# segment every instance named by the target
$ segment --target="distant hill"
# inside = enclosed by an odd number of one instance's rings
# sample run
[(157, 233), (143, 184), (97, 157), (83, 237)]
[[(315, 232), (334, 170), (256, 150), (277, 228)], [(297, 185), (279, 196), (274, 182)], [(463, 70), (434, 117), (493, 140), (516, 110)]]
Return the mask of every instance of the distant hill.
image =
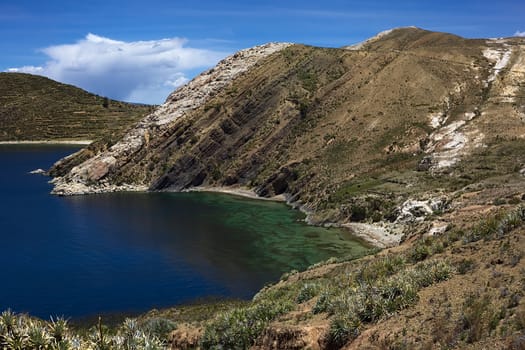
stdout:
[(143, 116), (151, 111), (152, 106), (126, 103), (108, 99), (104, 97), (92, 94), (74, 86), (63, 84), (41, 76), (18, 73), (0, 73), (0, 141), (33, 140), (94, 140), (102, 137), (110, 139), (120, 137), (124, 131)]

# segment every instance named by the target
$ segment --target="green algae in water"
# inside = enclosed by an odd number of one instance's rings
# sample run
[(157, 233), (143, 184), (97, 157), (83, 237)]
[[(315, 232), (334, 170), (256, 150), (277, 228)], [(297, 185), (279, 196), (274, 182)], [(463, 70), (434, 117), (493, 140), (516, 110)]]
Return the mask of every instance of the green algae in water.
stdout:
[(173, 194), (200, 203), (206, 210), (202, 215), (202, 220), (215, 222), (214, 233), (220, 237), (223, 243), (238, 247), (238, 256), (231, 255), (232, 263), (242, 257), (243, 261), (238, 263), (248, 264), (254, 267), (273, 266), (282, 272), (294, 269), (302, 270), (313, 264), (326, 260), (332, 257), (358, 258), (369, 253), (371, 247), (342, 229), (320, 227), (308, 225), (304, 222), (305, 215), (297, 210), (293, 210), (284, 203), (251, 199), (227, 194), (200, 192)]

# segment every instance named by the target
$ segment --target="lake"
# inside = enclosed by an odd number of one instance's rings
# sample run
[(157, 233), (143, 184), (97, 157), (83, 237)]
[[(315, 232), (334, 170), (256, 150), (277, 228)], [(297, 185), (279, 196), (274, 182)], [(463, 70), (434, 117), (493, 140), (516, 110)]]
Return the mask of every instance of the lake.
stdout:
[(0, 145), (0, 260), (0, 311), (8, 308), (45, 318), (50, 316), (85, 317), (102, 313), (133, 313), (190, 302), (200, 298), (219, 297), (248, 299), (267, 283), (275, 281), (285, 272), (295, 269), (302, 269), (333, 256), (363, 256), (368, 248), (344, 231), (308, 226), (302, 222), (303, 215), (281, 203), (256, 200), (216, 193), (121, 193), (68, 197), (51, 196), (49, 178), (27, 173), (37, 168), (47, 169), (58, 159), (75, 151), (70, 145)]

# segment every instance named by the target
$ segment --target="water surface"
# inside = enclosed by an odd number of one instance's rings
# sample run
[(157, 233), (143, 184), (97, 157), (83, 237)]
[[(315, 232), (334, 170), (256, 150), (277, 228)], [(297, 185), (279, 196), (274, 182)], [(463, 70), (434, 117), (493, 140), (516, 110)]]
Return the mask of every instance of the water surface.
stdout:
[(0, 310), (8, 308), (46, 318), (53, 314), (75, 317), (112, 312), (140, 312), (156, 307), (166, 307), (205, 297), (251, 298), (264, 284), (278, 279), (281, 274), (292, 269), (301, 269), (332, 256), (363, 255), (367, 248), (343, 231), (307, 226), (301, 221), (304, 216), (281, 203), (253, 200), (223, 194), (207, 193), (124, 193), (68, 197), (59, 197), (48, 194), (51, 188), (46, 177), (27, 173), (36, 168), (48, 168), (55, 160), (75, 150), (68, 146), (0, 145), (0, 272)]

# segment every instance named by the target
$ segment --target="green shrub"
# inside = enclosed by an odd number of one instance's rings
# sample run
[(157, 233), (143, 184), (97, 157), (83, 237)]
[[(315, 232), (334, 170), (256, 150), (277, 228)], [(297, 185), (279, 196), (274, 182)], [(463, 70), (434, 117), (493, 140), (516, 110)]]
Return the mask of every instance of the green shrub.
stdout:
[(356, 338), (359, 336), (361, 323), (358, 319), (354, 317), (347, 316), (345, 317), (340, 317), (336, 318), (331, 321), (329, 331), (326, 338), (326, 348), (331, 349), (338, 349), (342, 347), (349, 341)]
[(159, 339), (166, 339), (171, 332), (177, 328), (177, 324), (174, 322), (168, 319), (160, 317), (154, 317), (146, 320), (141, 323), (141, 327), (143, 331), (147, 334), (157, 337)]
[(320, 293), (320, 294), (312, 310), (312, 314), (317, 314), (325, 312), (332, 308), (331, 301), (332, 301), (332, 297), (329, 293), (329, 292), (325, 290)]
[(232, 310), (218, 315), (215, 319), (206, 325), (200, 344), (203, 349), (244, 349), (252, 346), (255, 340), (273, 319), (291, 310), (293, 306), (292, 302), (275, 301), (263, 301), (250, 307), (238, 308)]
[(506, 200), (503, 198), (497, 198), (493, 200), (493, 205), (498, 206), (506, 204)]
[(480, 340), (486, 328), (488, 308), (490, 304), (490, 299), (486, 295), (482, 298), (472, 295), (465, 300), (461, 319), (462, 323), (462, 326), (466, 333), (466, 341), (469, 343), (473, 343)]
[(315, 296), (316, 296), (319, 290), (319, 285), (315, 283), (307, 283), (303, 285), (298, 294), (296, 300), (297, 303), (302, 303), (307, 301), (311, 299)]
[(463, 237), (463, 241), (466, 243), (474, 242), (483, 239), (489, 239), (500, 238), (502, 237), (514, 229), (521, 226), (525, 223), (525, 206), (518, 206), (515, 210), (511, 211), (504, 215), (500, 214), (489, 218), (483, 221), (475, 227)]
[(376, 258), (364, 264), (364, 266), (357, 272), (356, 280), (362, 282), (370, 282), (379, 279), (387, 277), (392, 275), (400, 270), (405, 267), (406, 262), (404, 257), (401, 255), (390, 254), (385, 256)]
[(408, 258), (409, 256), (410, 261), (415, 262), (424, 261), (427, 257), (431, 256), (431, 250), (429, 246), (424, 243), (417, 242), (415, 245), (409, 252)]

